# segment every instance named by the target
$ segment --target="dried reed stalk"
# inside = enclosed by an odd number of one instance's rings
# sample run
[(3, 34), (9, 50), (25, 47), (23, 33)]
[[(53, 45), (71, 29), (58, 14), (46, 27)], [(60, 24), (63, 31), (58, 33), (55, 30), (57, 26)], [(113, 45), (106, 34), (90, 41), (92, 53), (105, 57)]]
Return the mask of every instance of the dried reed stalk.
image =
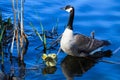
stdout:
[[(14, 0), (12, 0), (12, 4), (14, 16), (14, 35), (12, 41), (11, 49), (11, 53), (13, 53), (13, 47), (15, 38), (16, 38), (17, 50), (19, 59), (22, 60), (23, 60), (24, 54), (26, 53), (28, 46), (29, 43), (27, 37), (24, 32), (24, 19), (23, 21), (24, 17), (23, 14), (24, 16), (24, 0), (21, 0), (20, 2), (21, 6), (20, 4), (20, 10), (18, 4), (19, 3), (18, 0), (16, 0), (16, 1), (16, 5)], [(17, 17), (16, 15), (17, 13)], [(18, 22), (18, 26), (17, 24)]]
[(12, 0), (12, 7), (14, 15), (14, 24), (13, 28), (14, 26), (14, 31), (12, 41), (10, 51), (10, 53), (13, 53), (14, 41), (15, 37), (15, 33), (16, 21), (16, 12), (14, 4), (15, 6), (14, 1), (15, 0)]

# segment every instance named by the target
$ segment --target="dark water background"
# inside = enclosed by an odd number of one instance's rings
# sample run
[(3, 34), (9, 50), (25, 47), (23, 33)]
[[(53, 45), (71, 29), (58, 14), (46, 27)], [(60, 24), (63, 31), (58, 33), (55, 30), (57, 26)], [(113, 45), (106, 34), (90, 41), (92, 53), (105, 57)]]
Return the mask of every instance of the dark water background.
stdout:
[[(29, 22), (33, 22), (32, 23), (41, 33), (40, 23), (41, 21), (43, 25), (45, 30), (49, 30), (53, 28), (52, 27), (56, 25), (58, 18), (58, 33), (60, 34), (64, 31), (64, 27), (66, 24), (68, 20), (68, 13), (65, 12), (59, 9), (62, 7), (69, 4), (74, 6), (75, 8), (74, 30), (76, 32), (78, 32), (89, 36), (91, 31), (95, 31), (95, 34), (96, 38), (101, 39), (109, 40), (111, 43), (111, 45), (106, 49), (109, 49), (113, 51), (119, 47), (120, 47), (120, 0), (72, 0), (59, 0), (61, 1), (55, 0), (47, 0), (49, 1), (43, 0), (26, 0), (24, 6), (25, 11), (24, 12), (25, 33), (29, 35), (30, 34), (35, 34), (31, 27), (30, 28)], [(120, 78), (120, 65), (116, 64), (112, 64), (103, 62), (99, 62), (93, 67), (81, 76), (79, 77), (75, 77), (75, 80), (119, 80)], [(58, 60), (57, 69), (54, 74), (49, 74), (43, 75), (41, 69), (39, 70), (27, 70), (25, 74), (25, 80), (66, 80), (66, 79), (61, 69), (61, 68), (60, 64), (63, 59), (65, 56), (65, 54), (61, 52), (58, 56)], [(31, 67), (35, 65), (38, 65), (41, 61), (37, 62), (38, 60), (38, 55), (41, 54), (39, 50), (35, 50), (35, 47), (39, 46), (41, 43), (38, 37), (36, 36), (28, 36), (29, 42), (30, 42), (28, 51), (26, 55), (25, 54), (25, 59), (26, 67)], [(11, 4), (12, 4), (10, 0), (0, 0), (0, 9), (2, 12), (4, 18), (6, 18), (10, 17), (13, 19), (12, 7)], [(120, 62), (120, 51), (119, 51), (110, 58), (103, 58), (106, 60)], [(52, 52), (56, 53), (58, 51), (54, 50), (50, 52)], [(15, 56), (17, 55), (15, 54), (14, 54)]]

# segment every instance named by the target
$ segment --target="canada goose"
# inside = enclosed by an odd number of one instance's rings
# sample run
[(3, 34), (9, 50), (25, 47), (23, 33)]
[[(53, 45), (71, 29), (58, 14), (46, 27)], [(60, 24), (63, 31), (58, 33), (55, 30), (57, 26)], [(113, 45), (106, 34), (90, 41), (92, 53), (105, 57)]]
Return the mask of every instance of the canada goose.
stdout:
[(105, 40), (98, 40), (94, 38), (94, 34), (92, 32), (92, 37), (90, 37), (80, 34), (75, 34), (74, 36), (73, 29), (74, 11), (74, 7), (70, 6), (72, 5), (68, 5), (66, 6), (62, 8), (60, 8), (70, 13), (69, 20), (67, 26), (67, 27), (64, 31), (62, 35), (62, 37), (60, 41), (60, 46), (63, 51), (69, 55), (83, 57), (88, 55), (93, 51), (101, 47), (106, 46), (111, 44), (107, 41)]

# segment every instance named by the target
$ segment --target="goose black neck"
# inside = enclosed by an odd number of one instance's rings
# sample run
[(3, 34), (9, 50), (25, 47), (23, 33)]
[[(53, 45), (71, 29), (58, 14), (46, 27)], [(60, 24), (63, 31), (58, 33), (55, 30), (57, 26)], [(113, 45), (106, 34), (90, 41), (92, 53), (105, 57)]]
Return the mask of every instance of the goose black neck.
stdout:
[(70, 13), (69, 20), (67, 26), (69, 29), (73, 30), (73, 26), (74, 14), (74, 7), (73, 9)]

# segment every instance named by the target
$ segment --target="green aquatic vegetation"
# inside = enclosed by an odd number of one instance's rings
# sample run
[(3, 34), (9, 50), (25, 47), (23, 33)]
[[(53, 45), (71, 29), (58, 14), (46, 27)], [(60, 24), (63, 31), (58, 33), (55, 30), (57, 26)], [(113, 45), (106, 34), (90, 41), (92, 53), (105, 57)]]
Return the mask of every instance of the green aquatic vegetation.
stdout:
[(46, 39), (46, 37), (43, 25), (41, 24), (43, 23), (40, 23), (41, 31), (42, 29), (43, 39), (42, 37), (43, 40), (44, 50), (43, 50), (45, 54), (47, 52)]
[(41, 28), (42, 32), (42, 37), (40, 34), (36, 29), (34, 25), (30, 22), (30, 24), (36, 34), (39, 38), (43, 44), (44, 47), (43, 52), (46, 53), (47, 51), (46, 38), (46, 37), (43, 25), (40, 23)]
[(0, 31), (1, 29), (0, 34), (0, 44), (2, 42), (3, 34), (4, 36), (5, 26), (4, 28), (1, 24), (0, 27)]
[(5, 34), (7, 34), (7, 30), (9, 30), (12, 23), (11, 22), (11, 18), (10, 18), (3, 20), (2, 17), (2, 12), (0, 12), (0, 53), (2, 58), (1, 62), (3, 65), (4, 59), (4, 50), (6, 49), (6, 45), (10, 44), (9, 43), (10, 37)]
[(3, 33), (5, 29), (5, 27), (3, 27), (2, 14), (0, 11), (0, 43), (1, 43), (3, 35)]
[[(59, 42), (59, 40), (55, 38), (58, 38), (58, 32), (57, 32), (57, 28), (58, 28), (58, 21), (59, 21), (59, 19), (56, 20), (57, 22), (56, 22), (56, 25), (52, 27), (52, 30), (45, 30), (44, 27), (40, 21), (40, 28), (41, 28), (41, 31), (43, 31), (40, 33), (38, 31), (35, 27), (31, 22), (29, 23), (30, 25), (32, 27), (34, 31), (41, 41), (43, 43), (43, 53), (47, 53), (47, 50), (49, 50), (54, 48), (55, 49)], [(49, 39), (53, 40), (51, 42), (48, 42)], [(37, 49), (42, 46), (39, 46), (36, 49)], [(47, 43), (48, 42), (48, 43)]]
[(1, 63), (2, 65), (4, 61), (3, 57), (3, 53), (4, 55), (2, 48), (2, 41), (4, 29), (2, 19), (2, 13), (0, 11), (0, 52), (2, 56), (2, 60)]
[[(55, 26), (53, 26), (52, 30), (48, 31), (49, 30), (44, 30), (44, 27), (40, 21), (40, 27), (42, 32), (40, 34), (38, 31), (35, 27), (31, 22), (29, 23), (30, 25), (33, 29), (36, 34), (39, 38), (42, 43), (43, 47), (43, 53), (41, 57), (42, 57), (42, 59), (46, 66), (53, 67), (51, 66), (56, 66), (57, 62), (57, 54), (55, 53), (48, 53), (48, 50), (53, 49), (57, 48), (55, 47), (58, 46), (58, 39), (56, 39), (58, 36), (57, 30), (58, 24), (58, 20), (57, 18), (57, 22)], [(53, 41), (50, 42), (47, 40), (51, 39)]]

